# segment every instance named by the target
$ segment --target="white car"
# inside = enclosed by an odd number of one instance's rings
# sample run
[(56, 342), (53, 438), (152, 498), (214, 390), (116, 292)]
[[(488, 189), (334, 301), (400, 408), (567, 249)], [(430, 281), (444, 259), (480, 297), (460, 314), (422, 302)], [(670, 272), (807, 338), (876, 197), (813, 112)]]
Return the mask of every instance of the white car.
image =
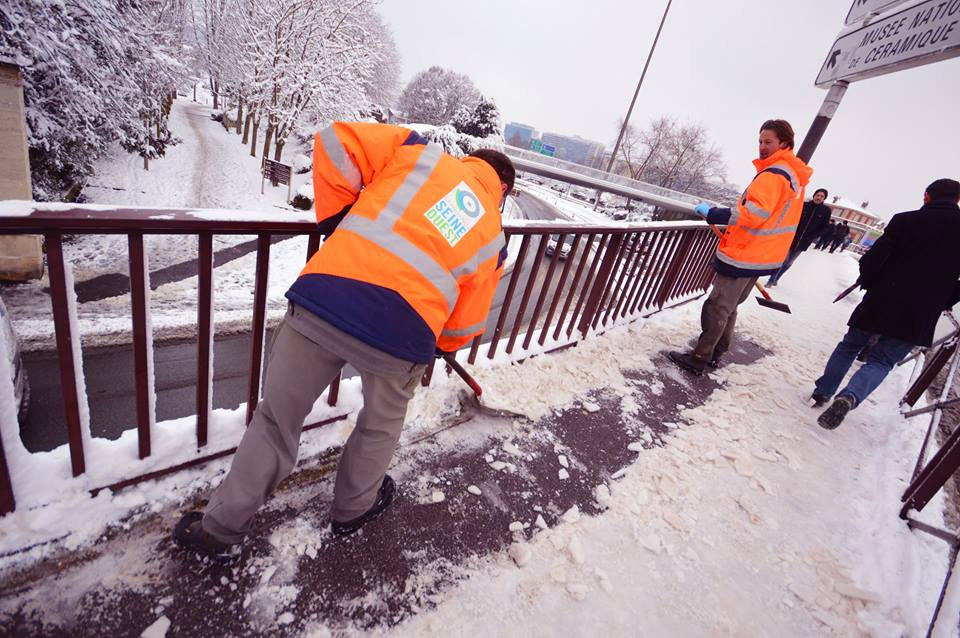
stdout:
[[(572, 237), (568, 236), (560, 249), (559, 259), (562, 261), (566, 259), (569, 255), (572, 243)], [(548, 241), (545, 251), (546, 256), (552, 257), (557, 248), (557, 237), (551, 236)]]
[(0, 329), (3, 333), (3, 341), (6, 345), (6, 352), (1, 354), (5, 354), (9, 360), (14, 390), (14, 395), (18, 421), (21, 425), (25, 422), (29, 406), (30, 395), (26, 369), (23, 365), (18, 341), (9, 315), (1, 298), (0, 301)]

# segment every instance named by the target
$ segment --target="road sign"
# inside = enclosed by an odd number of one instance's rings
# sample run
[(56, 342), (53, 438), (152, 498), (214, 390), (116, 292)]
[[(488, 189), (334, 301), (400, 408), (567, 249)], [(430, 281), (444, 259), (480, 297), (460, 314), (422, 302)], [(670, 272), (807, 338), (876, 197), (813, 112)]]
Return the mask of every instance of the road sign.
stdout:
[(850, 25), (861, 22), (864, 18), (887, 10), (898, 4), (902, 4), (907, 0), (854, 0), (845, 20), (845, 25)]
[(856, 81), (938, 61), (960, 55), (960, 0), (928, 0), (907, 8), (888, 12), (866, 26), (840, 34), (831, 48), (815, 82), (816, 86), (827, 86), (838, 80)]
[(531, 139), (531, 143), (530, 148), (533, 152), (540, 153), (541, 149), (541, 144), (542, 146), (541, 140), (537, 139)]
[(276, 187), (279, 183), (288, 184), (288, 196), (287, 201), (290, 201), (291, 187), (291, 166), (275, 161), (268, 159), (263, 159), (262, 170), (261, 192), (263, 195), (264, 189), (264, 181), (269, 178), (272, 185)]
[(551, 145), (543, 144), (541, 147), (540, 152), (541, 154), (552, 157), (555, 156), (555, 151), (556, 151), (555, 147)]

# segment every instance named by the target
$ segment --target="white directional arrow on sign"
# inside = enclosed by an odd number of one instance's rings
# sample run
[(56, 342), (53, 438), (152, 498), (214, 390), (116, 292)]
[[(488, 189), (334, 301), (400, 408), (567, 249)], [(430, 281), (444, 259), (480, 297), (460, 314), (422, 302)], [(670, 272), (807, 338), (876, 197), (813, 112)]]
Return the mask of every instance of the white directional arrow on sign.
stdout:
[(816, 86), (826, 86), (838, 80), (855, 81), (930, 63), (960, 55), (960, 0), (928, 0), (904, 9), (891, 10), (866, 26), (841, 33), (831, 48), (815, 82)]

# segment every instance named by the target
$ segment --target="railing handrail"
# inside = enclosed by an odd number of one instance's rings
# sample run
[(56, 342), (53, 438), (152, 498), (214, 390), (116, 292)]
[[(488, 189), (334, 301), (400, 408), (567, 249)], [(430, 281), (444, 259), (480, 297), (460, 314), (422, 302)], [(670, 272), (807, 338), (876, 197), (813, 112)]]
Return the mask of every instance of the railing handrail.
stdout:
[[(201, 232), (212, 232), (218, 234), (308, 234), (317, 230), (313, 211), (288, 210), (278, 213), (259, 211), (186, 208), (168, 208), (82, 204), (45, 203), (25, 200), (0, 200), (0, 234), (37, 234), (49, 232), (103, 234), (124, 234), (132, 232), (147, 234), (195, 234)], [(568, 232), (630, 232), (669, 229), (693, 229), (705, 227), (701, 221), (628, 222), (611, 220), (600, 224), (588, 224), (572, 221), (518, 220), (504, 220), (503, 229), (512, 234), (528, 234)], [(297, 215), (297, 219), (283, 218), (292, 212)]]

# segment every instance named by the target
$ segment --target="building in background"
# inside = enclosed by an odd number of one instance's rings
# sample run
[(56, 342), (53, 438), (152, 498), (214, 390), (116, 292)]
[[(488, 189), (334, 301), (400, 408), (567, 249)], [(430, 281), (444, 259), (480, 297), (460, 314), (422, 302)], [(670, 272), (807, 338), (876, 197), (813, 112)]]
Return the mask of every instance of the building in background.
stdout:
[(531, 140), (536, 137), (536, 131), (534, 127), (525, 124), (513, 122), (508, 122), (504, 129), (504, 139), (506, 144), (519, 148), (526, 149), (531, 148)]
[(825, 202), (830, 209), (833, 221), (845, 220), (850, 228), (851, 245), (869, 247), (882, 233), (885, 223), (880, 217), (866, 210), (867, 201), (858, 206), (853, 202), (840, 196), (833, 196), (830, 202)]
[(604, 146), (600, 143), (575, 136), (567, 136), (544, 131), (541, 135), (542, 144), (552, 146), (555, 150), (555, 157), (586, 166), (597, 167), (602, 160), (604, 153)]

